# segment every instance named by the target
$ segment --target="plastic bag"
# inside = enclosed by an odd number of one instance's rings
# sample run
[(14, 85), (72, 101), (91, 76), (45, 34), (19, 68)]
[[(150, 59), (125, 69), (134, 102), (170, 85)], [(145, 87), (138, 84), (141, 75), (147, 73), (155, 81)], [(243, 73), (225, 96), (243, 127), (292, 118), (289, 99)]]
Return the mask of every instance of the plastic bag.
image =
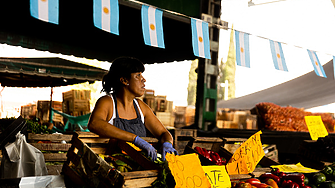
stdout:
[(20, 131), (16, 135), (16, 139), (13, 143), (9, 143), (2, 149), (3, 157), (1, 162), (0, 177), (3, 178), (16, 178), (32, 176), (40, 176), (47, 175), (47, 169), (45, 163), (44, 157), (42, 152), (33, 146), (26, 142), (25, 134), (24, 136)]

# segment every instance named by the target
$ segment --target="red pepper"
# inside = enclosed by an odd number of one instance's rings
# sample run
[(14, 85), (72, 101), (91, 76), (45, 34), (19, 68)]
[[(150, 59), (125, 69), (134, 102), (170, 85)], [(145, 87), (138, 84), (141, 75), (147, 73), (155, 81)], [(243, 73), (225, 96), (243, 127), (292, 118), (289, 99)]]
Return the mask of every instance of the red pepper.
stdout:
[(261, 182), (259, 179), (255, 178), (250, 178), (244, 181), (251, 184), (251, 185), (256, 184), (262, 183)]
[(262, 182), (266, 180), (267, 178), (271, 178), (272, 179), (278, 184), (280, 182), (280, 178), (277, 176), (271, 173), (265, 173), (263, 174), (258, 178), (262, 181)]
[(305, 185), (304, 182), (305, 177), (304, 174), (300, 173), (289, 173), (291, 174), (287, 174), (283, 175), (282, 179), (287, 180), (291, 180), (291, 181), (296, 183), (301, 187), (303, 187)]
[(288, 188), (291, 182), (292, 184), (292, 181), (290, 180), (283, 180), (282, 184), (281, 185), (282, 188)]
[(280, 171), (279, 168), (272, 168), (271, 171), (271, 173), (277, 176), (279, 176)]
[(201, 148), (197, 146), (194, 148), (199, 154), (204, 155), (203, 152), (202, 148)]

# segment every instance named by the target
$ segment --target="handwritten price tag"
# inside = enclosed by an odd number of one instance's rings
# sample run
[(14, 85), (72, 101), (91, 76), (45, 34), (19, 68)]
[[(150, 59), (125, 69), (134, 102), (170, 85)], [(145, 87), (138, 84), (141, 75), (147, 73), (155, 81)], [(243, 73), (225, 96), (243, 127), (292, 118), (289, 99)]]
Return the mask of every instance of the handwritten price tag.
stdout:
[(316, 140), (320, 137), (324, 137), (328, 135), (328, 133), (322, 121), (321, 116), (305, 116), (305, 121), (307, 125), (309, 132), (311, 136), (312, 140)]
[(265, 155), (260, 138), (261, 130), (250, 137), (248, 140), (241, 144), (241, 145), (234, 153), (232, 157), (227, 164), (226, 167), (229, 175), (240, 174), (247, 174), (253, 172), (255, 168), (258, 163), (263, 157)]
[(189, 154), (177, 156), (167, 153), (166, 158), (167, 162), (168, 160), (168, 165), (175, 180), (176, 184), (175, 188), (186, 188), (193, 187), (191, 188), (204, 187), (208, 188), (211, 187), (209, 180), (208, 180), (202, 167), (199, 159), (197, 154), (193, 153), (194, 154)]
[(211, 188), (229, 188), (231, 187), (231, 183), (230, 178), (227, 172), (226, 171), (225, 166), (220, 166), (216, 165), (214, 166), (202, 166), (205, 172), (205, 175), (208, 179), (211, 185)]

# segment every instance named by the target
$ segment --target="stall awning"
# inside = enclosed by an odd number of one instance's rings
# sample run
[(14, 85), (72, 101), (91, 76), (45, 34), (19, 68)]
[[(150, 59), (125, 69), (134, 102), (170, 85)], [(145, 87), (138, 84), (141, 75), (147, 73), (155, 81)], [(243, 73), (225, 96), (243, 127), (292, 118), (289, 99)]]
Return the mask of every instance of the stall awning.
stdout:
[(16, 87), (46, 87), (63, 86), (86, 82), (91, 82), (102, 80), (103, 75), (107, 72), (106, 70), (67, 60), (58, 57), (56, 58), (0, 58), (0, 80), (1, 86)]
[[(168, 12), (164, 12), (162, 21), (164, 33), (165, 49), (145, 45), (143, 40), (141, 16), (141, 4), (123, 0), (119, 0), (119, 35), (112, 34), (102, 30), (94, 26), (93, 17), (93, 1), (87, 1), (76, 0), (66, 1), (59, 1), (59, 25), (49, 23), (33, 18), (30, 14), (30, 0), (26, 0), (19, 3), (15, 1), (1, 1), (0, 6), (4, 8), (0, 13), (1, 20), (0, 21), (0, 43), (5, 43), (11, 45), (34, 49), (67, 55), (72, 55), (78, 57), (84, 57), (88, 59), (97, 59), (101, 61), (111, 61), (120, 56), (132, 56), (140, 59), (145, 63), (156, 63), (189, 60), (193, 60), (197, 58), (193, 53), (191, 28), (190, 19), (184, 16), (176, 15)], [(198, 3), (200, 7), (199, 1), (194, 1)]]
[(335, 102), (335, 85), (333, 63), (333, 59), (323, 66), (324, 69), (327, 76), (327, 78), (320, 77), (315, 74), (314, 70), (308, 73), (297, 78), (273, 87), (251, 94), (241, 97), (224, 101), (218, 101), (217, 106), (219, 108), (246, 109), (250, 109), (254, 107), (257, 103), (264, 102), (271, 102), (278, 105), (283, 106), (291, 106), (299, 108), (303, 108), (307, 109), (310, 108), (329, 104)]

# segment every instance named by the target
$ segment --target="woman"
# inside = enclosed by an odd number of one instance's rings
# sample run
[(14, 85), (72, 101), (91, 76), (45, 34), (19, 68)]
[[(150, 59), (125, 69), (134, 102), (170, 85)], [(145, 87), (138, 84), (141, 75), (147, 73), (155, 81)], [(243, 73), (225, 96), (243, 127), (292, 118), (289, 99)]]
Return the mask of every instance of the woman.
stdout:
[(148, 105), (147, 105), (141, 100), (135, 98), (142, 96), (145, 91), (145, 83), (146, 81), (142, 75), (145, 69), (145, 68), (142, 62), (134, 58), (128, 57), (121, 57), (113, 61), (109, 71), (104, 77), (102, 82), (103, 90), (107, 94), (100, 98), (99, 98), (91, 115), (88, 125), (89, 130), (103, 137), (108, 137), (125, 141), (132, 142), (140, 148), (146, 151), (154, 162), (157, 158), (157, 151), (153, 146), (141, 138), (139, 137), (146, 137), (146, 129), (150, 131), (152, 135), (159, 139), (162, 145), (162, 157), (164, 161), (166, 153), (177, 153), (177, 151), (172, 147), (173, 139), (171, 135), (155, 115)]

